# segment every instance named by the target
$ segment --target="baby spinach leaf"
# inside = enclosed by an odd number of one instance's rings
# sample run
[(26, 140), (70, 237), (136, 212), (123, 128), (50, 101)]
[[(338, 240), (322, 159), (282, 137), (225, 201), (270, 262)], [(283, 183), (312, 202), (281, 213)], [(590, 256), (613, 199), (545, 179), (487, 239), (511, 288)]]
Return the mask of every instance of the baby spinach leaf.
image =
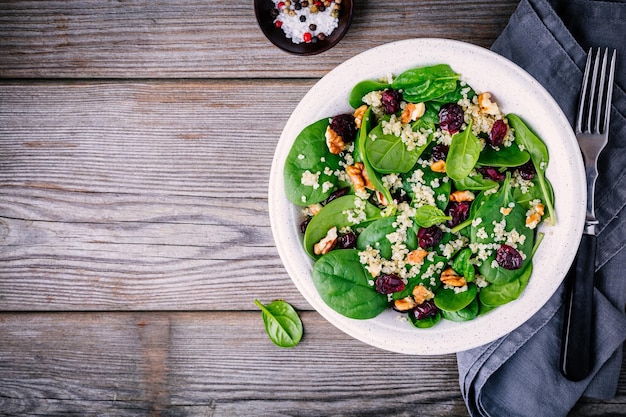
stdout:
[(425, 205), (417, 208), (413, 219), (415, 223), (421, 227), (427, 228), (432, 226), (436, 224), (440, 224), (444, 222), (452, 219), (452, 217), (447, 215), (440, 209), (436, 207), (428, 205)]
[(419, 157), (427, 145), (417, 147), (410, 151), (408, 150), (401, 137), (396, 136), (393, 134), (384, 134), (382, 128), (382, 123), (372, 129), (365, 144), (365, 156), (369, 161), (374, 169), (382, 173), (405, 173), (411, 170)]
[(515, 131), (515, 137), (517, 142), (524, 146), (525, 150), (529, 152), (532, 161), (535, 168), (540, 188), (544, 197), (542, 200), (547, 206), (549, 220), (552, 225), (556, 224), (556, 216), (549, 188), (545, 174), (549, 160), (549, 156), (547, 147), (543, 141), (533, 133), (520, 117), (514, 114), (508, 114), (507, 118), (511, 126)]
[(471, 248), (464, 248), (457, 254), (454, 260), (452, 265), (452, 269), (464, 277), (467, 282), (472, 282), (475, 277), (475, 270), (474, 266), (471, 261), (472, 253)]
[(471, 301), (469, 305), (460, 310), (456, 311), (451, 311), (441, 310), (442, 317), (445, 319), (456, 322), (462, 322), (472, 320), (478, 316), (479, 312), (479, 302), (476, 298)]
[(456, 293), (452, 288), (442, 288), (437, 291), (434, 300), (435, 304), (439, 309), (451, 312), (458, 311), (468, 306), (475, 298), (477, 294), (477, 289), (476, 285), (468, 282), (466, 291)]
[(373, 278), (360, 263), (358, 251), (353, 249), (334, 250), (320, 258), (314, 265), (312, 275), (314, 284), (321, 297), (328, 306), (337, 312), (347, 317), (355, 319), (369, 319), (377, 316), (385, 310), (388, 305), (387, 296), (379, 293), (367, 282)]
[(409, 321), (414, 327), (423, 329), (424, 328), (430, 328), (437, 324), (437, 323), (441, 321), (442, 315), (440, 311), (436, 311), (436, 313), (432, 316), (426, 317), (422, 319), (416, 319), (414, 315), (409, 312), (408, 317)]
[(266, 332), (273, 343), (280, 347), (288, 348), (296, 346), (301, 340), (303, 333), (303, 326), (300, 317), (291, 305), (285, 301), (279, 300), (274, 301), (267, 305), (263, 305), (260, 301), (255, 299), (254, 302), (262, 311), (262, 316)]
[[(337, 155), (330, 153), (326, 144), (325, 132), (330, 120), (324, 118), (304, 128), (295, 140), (286, 159), (283, 173), (287, 198), (294, 204), (301, 206), (305, 206), (325, 200), (336, 188), (339, 179), (334, 175), (329, 175), (324, 172), (326, 166), (332, 171), (339, 169), (341, 158)], [(315, 175), (319, 174), (318, 187), (302, 184), (303, 175), (308, 172)], [(323, 185), (326, 181), (335, 185), (324, 192)]]
[[(545, 197), (537, 176), (530, 181), (530, 186), (524, 188), (520, 186), (512, 187), (512, 191), (513, 197), (518, 204), (522, 205), (525, 209), (529, 209), (531, 206), (530, 202), (537, 199), (543, 201)], [(553, 188), (549, 180), (545, 177), (545, 184), (547, 188), (548, 195), (552, 204), (554, 204)]]
[(325, 237), (329, 230), (333, 227), (340, 229), (347, 226), (354, 226), (353, 217), (363, 212), (364, 217), (361, 224), (373, 221), (381, 217), (381, 212), (378, 208), (354, 195), (346, 195), (333, 200), (325, 206), (312, 218), (307, 227), (304, 238), (304, 247), (308, 254), (315, 259), (319, 258), (319, 255), (315, 255), (313, 248), (315, 244)]
[[(397, 231), (397, 217), (384, 217), (369, 224), (361, 233), (357, 238), (356, 247), (360, 250), (365, 250), (368, 245), (375, 249), (379, 250), (380, 256), (386, 259), (391, 259), (392, 253), (392, 244), (386, 236)], [(409, 228), (406, 232), (406, 238), (404, 242), (408, 249), (412, 250), (417, 248), (417, 237), (414, 230)]]
[(351, 91), (348, 100), (351, 107), (356, 108), (360, 107), (363, 103), (362, 98), (367, 94), (373, 91), (377, 91), (384, 90), (390, 87), (390, 84), (383, 82), (371, 80), (365, 80), (356, 84)]
[(498, 186), (498, 183), (494, 181), (489, 179), (485, 179), (482, 175), (471, 175), (459, 180), (454, 182), (455, 188), (458, 190), (463, 190), (482, 191), (491, 189)]
[(497, 150), (490, 146), (485, 146), (478, 159), (477, 164), (482, 166), (503, 167), (516, 167), (525, 164), (530, 159), (530, 155), (528, 152), (520, 150), (517, 144), (513, 142), (510, 147), (502, 146)]
[(525, 288), (529, 280), (532, 273), (532, 264), (529, 264), (528, 266), (518, 278), (510, 282), (501, 284), (491, 284), (486, 287), (481, 289), (479, 296), (481, 303), (489, 307), (495, 307), (500, 306), (517, 299), (521, 294)]
[(457, 81), (461, 75), (454, 72), (448, 64), (440, 64), (432, 66), (413, 68), (402, 73), (392, 82), (392, 89), (403, 89), (403, 97), (406, 101), (415, 102), (423, 102), (436, 99), (456, 90), (457, 86)]
[[(481, 218), (481, 222), (476, 225), (472, 224), (470, 240), (473, 243), (485, 244), (494, 243), (505, 243), (501, 240), (496, 240), (496, 224), (505, 224), (504, 229), (507, 234), (515, 230), (525, 241), (517, 243), (517, 250), (526, 255), (526, 259), (522, 262), (521, 268), (512, 270), (503, 268), (498, 265), (493, 266), (496, 255), (496, 250), (491, 250), (491, 255), (479, 265), (479, 271), (488, 282), (499, 284), (509, 282), (519, 277), (531, 261), (534, 235), (532, 230), (525, 226), (526, 210), (520, 205), (515, 203), (512, 196), (510, 186), (510, 173), (507, 173), (507, 177), (499, 191), (490, 198), (486, 199), (482, 205), (476, 210), (475, 219)], [(503, 213), (501, 209), (510, 209), (508, 214)], [(514, 204), (510, 208), (510, 203)]]
[(448, 155), (446, 159), (446, 172), (449, 177), (455, 181), (459, 181), (468, 176), (475, 166), (480, 154), (482, 146), (481, 142), (472, 132), (471, 125), (471, 121), (465, 130), (454, 134), (450, 145)]

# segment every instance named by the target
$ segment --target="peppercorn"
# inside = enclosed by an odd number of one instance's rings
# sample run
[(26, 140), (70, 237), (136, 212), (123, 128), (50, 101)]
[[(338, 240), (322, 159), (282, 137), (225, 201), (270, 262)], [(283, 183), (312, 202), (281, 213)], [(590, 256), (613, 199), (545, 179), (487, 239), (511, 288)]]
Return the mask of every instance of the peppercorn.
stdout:
[(315, 31), (317, 28), (316, 24), (311, 23), (309, 26), (309, 28), (311, 31)]
[(310, 12), (315, 14), (316, 13), (318, 12), (318, 6), (314, 5), (310, 6)]
[(323, 4), (318, 7), (319, 12), (324, 12), (326, 8)]
[(311, 33), (307, 32), (303, 34), (303, 40), (308, 43), (311, 42), (312, 38), (312, 37)]
[(300, 22), (304, 22), (306, 21), (306, 17), (305, 15), (301, 15), (299, 18)]
[(325, 40), (326, 36), (324, 33), (319, 33), (317, 36), (317, 38), (321, 41)]

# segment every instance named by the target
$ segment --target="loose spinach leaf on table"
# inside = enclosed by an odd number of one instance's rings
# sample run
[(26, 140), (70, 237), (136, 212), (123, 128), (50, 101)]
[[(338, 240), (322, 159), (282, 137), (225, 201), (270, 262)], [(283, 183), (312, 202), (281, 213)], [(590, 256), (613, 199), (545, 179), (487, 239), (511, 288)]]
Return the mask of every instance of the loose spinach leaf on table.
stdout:
[[(312, 218), (307, 227), (304, 238), (304, 247), (308, 254), (315, 259), (319, 258), (319, 255), (315, 255), (313, 248), (316, 243), (323, 239), (331, 228), (336, 226), (339, 231), (343, 227), (355, 225), (350, 218), (349, 213), (355, 214), (362, 211), (365, 215), (365, 219), (361, 223), (362, 225), (377, 219), (382, 216), (381, 210), (370, 203), (362, 200), (358, 197), (354, 195), (345, 195), (332, 201), (325, 206)], [(363, 207), (358, 206), (363, 204)]]
[(360, 262), (358, 250), (354, 249), (342, 249), (332, 251), (321, 257), (314, 265), (312, 275), (313, 282), (321, 297), (328, 306), (337, 312), (347, 317), (357, 319), (369, 319), (377, 316), (385, 310), (388, 306), (387, 296), (376, 291), (369, 283), (372, 278)]
[(548, 182), (545, 175), (549, 160), (549, 155), (547, 147), (543, 141), (535, 135), (525, 122), (520, 117), (511, 113), (506, 116), (511, 126), (515, 132), (515, 137), (517, 142), (522, 145), (529, 154), (535, 168), (538, 181), (543, 197), (542, 200), (547, 207), (550, 225), (556, 224), (556, 216), (552, 199), (551, 187)]
[(481, 142), (472, 132), (472, 123), (470, 122), (466, 129), (453, 135), (446, 161), (446, 172), (449, 177), (456, 181), (462, 180), (470, 174), (475, 167), (481, 152), (482, 146)]
[(292, 306), (288, 303), (282, 300), (276, 300), (264, 306), (258, 299), (253, 301), (262, 311), (262, 316), (264, 323), (265, 329), (271, 341), (278, 346), (287, 348), (295, 346), (300, 342), (303, 334), (303, 326), (300, 317)]
[[(326, 144), (325, 131), (329, 124), (329, 118), (324, 118), (304, 128), (296, 138), (285, 161), (285, 167), (283, 172), (286, 195), (290, 202), (299, 206), (305, 206), (325, 200), (336, 188), (339, 181), (335, 175), (325, 173), (326, 166), (333, 172), (340, 168), (341, 157), (330, 153)], [(302, 176), (307, 171), (314, 174), (319, 173), (318, 188), (302, 184)], [(326, 181), (335, 185), (325, 191), (322, 186)]]

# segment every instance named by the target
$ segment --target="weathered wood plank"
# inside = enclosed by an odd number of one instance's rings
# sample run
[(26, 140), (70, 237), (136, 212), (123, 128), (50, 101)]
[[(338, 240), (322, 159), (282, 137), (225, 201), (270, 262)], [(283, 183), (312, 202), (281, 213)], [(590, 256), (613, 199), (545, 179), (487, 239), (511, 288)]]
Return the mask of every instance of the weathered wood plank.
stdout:
[(294, 57), (273, 46), (264, 36), (256, 24), (252, 2), (234, 2), (226, 0), (157, 2), (148, 0), (129, 2), (76, 1), (0, 2), (0, 77), (55, 78), (118, 78), (231, 77), (235, 78), (274, 77), (320, 77), (342, 61), (365, 50), (389, 42), (414, 37), (440, 37), (457, 39), (488, 47), (503, 29), (517, 4), (516, 0), (480, 0), (460, 2), (451, 0), (388, 0), (384, 2), (357, 0), (355, 4), (355, 16), (350, 30), (338, 46), (323, 54), (310, 57)]
[[(0, 415), (109, 415), (132, 416), (144, 415), (181, 416), (313, 416), (336, 415), (381, 416), (468, 416), (458, 388), (455, 355), (424, 357), (390, 353), (366, 345), (347, 336), (329, 324), (314, 312), (301, 312), (306, 334), (300, 346), (290, 349), (276, 348), (264, 334), (260, 312), (225, 313), (221, 312), (173, 313), (94, 313), (0, 314)], [(616, 399), (606, 402), (581, 402), (569, 416), (619, 415), (626, 405), (626, 385), (622, 378)]]
[(255, 297), (284, 297), (303, 308), (307, 305), (288, 278), (277, 255), (270, 229), (267, 205), (268, 178), (274, 150), (284, 124), (294, 106), (311, 85), (310, 81), (292, 81), (286, 90), (282, 80), (129, 83), (7, 83), (0, 85), (0, 210), (0, 308), (4, 310), (37, 310), (246, 309)]

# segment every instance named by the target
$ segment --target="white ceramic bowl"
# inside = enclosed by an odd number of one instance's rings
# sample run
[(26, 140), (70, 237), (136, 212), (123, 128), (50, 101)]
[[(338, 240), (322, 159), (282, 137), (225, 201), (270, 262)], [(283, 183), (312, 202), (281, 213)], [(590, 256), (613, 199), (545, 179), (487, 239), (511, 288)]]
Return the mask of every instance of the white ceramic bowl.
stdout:
[[(289, 275), (306, 300), (327, 320), (346, 333), (366, 343), (388, 351), (424, 355), (453, 353), (486, 344), (514, 330), (542, 308), (561, 283), (575, 255), (580, 239), (585, 216), (586, 192), (582, 157), (570, 125), (557, 104), (542, 86), (522, 69), (508, 60), (484, 48), (457, 41), (438, 39), (412, 39), (379, 46), (351, 58), (328, 73), (305, 95), (286, 124), (277, 146), (270, 175), (269, 194), (269, 208), (272, 230), (279, 253)], [(539, 226), (545, 236), (533, 260), (533, 273), (526, 289), (519, 298), (471, 321), (459, 323), (443, 320), (431, 329), (418, 329), (398, 319), (398, 313), (390, 310), (371, 320), (356, 320), (344, 317), (327, 306), (318, 294), (311, 277), (312, 261), (302, 248), (302, 238), (298, 228), (301, 217), (299, 209), (288, 201), (284, 192), (283, 169), (285, 160), (295, 138), (304, 127), (322, 118), (351, 111), (347, 98), (353, 86), (360, 80), (377, 79), (390, 73), (396, 75), (410, 67), (447, 63), (478, 92), (490, 91), (505, 113), (515, 113), (521, 116), (546, 143), (551, 157), (546, 175), (555, 188), (556, 226)]]

